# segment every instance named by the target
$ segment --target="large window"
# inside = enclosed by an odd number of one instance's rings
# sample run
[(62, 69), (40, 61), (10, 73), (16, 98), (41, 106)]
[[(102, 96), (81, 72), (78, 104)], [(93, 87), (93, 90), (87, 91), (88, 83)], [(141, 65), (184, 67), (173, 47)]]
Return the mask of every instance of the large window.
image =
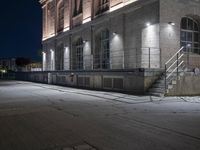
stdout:
[(58, 5), (58, 23), (57, 30), (58, 32), (62, 32), (64, 28), (64, 5), (63, 1), (59, 3), (61, 4)]
[(200, 32), (198, 24), (196, 21), (190, 18), (186, 17), (184, 17), (181, 22), (181, 47), (183, 46), (185, 47), (185, 51), (190, 52), (196, 53), (200, 54)]
[(94, 69), (109, 69), (110, 67), (110, 45), (109, 36), (109, 32), (107, 29), (102, 31), (95, 37), (95, 43), (94, 60)]
[(98, 15), (108, 10), (109, 10), (109, 0), (98, 0), (98, 9), (97, 7), (96, 15)]
[(73, 7), (74, 5), (73, 10), (73, 17), (74, 17), (82, 13), (83, 9), (83, 0), (73, 0), (74, 2), (74, 3)]
[(82, 38), (80, 38), (74, 43), (73, 47), (72, 56), (72, 69), (77, 70), (83, 70), (83, 42)]
[(64, 68), (64, 45), (63, 44), (59, 44), (56, 49), (56, 54), (55, 52), (56, 58), (56, 70), (63, 70)]

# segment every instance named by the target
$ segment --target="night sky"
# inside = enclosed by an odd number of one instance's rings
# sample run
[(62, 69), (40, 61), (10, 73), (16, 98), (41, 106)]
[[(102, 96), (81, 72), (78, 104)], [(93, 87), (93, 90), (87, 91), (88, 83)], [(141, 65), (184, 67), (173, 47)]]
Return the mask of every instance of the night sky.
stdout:
[(38, 53), (38, 52), (41, 48), (42, 20), (41, 8), (40, 3), (36, 0), (4, 0), (6, 1), (1, 1), (0, 18), (0, 58), (21, 57), (25, 57), (30, 58), (34, 60), (39, 60), (41, 59)]

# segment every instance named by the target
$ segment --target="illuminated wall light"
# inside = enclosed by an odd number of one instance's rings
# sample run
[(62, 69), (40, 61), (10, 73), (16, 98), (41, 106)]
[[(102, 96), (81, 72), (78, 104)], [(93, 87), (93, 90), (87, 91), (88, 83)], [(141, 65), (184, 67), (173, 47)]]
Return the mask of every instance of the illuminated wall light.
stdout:
[(151, 26), (151, 23), (149, 22), (147, 23), (146, 24), (147, 27)]
[(86, 44), (87, 42), (87, 40), (84, 40), (83, 43)]
[(4, 69), (0, 70), (1, 73), (5, 73), (8, 72)]
[(191, 44), (187, 44), (187, 48), (191, 48), (193, 46)]
[(113, 36), (116, 36), (117, 34), (117, 32), (113, 32)]
[(173, 22), (168, 22), (168, 24), (174, 26), (176, 24)]

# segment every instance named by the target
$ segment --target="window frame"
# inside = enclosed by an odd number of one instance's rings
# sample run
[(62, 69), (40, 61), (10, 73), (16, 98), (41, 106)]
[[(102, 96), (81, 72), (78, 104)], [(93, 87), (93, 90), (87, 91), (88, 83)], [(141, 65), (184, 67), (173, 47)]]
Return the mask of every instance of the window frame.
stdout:
[(106, 12), (110, 9), (110, 0), (98, 0), (97, 8), (95, 9), (97, 9), (95, 13), (95, 16), (97, 16)]
[(63, 32), (64, 28), (64, 1), (62, 1), (64, 0), (60, 1), (57, 7), (57, 33)]
[(103, 29), (105, 30), (101, 30), (97, 35), (95, 41), (96, 45), (97, 45), (101, 48), (95, 49), (94, 56), (94, 61), (93, 63), (94, 69), (98, 70), (99, 69), (110, 69), (110, 33), (108, 29)]
[(74, 52), (72, 56), (73, 64), (72, 68), (74, 69), (72, 70), (84, 70), (84, 56), (83, 52), (84, 48), (84, 44), (82, 38), (78, 38), (74, 44), (73, 49)]
[(72, 17), (75, 17), (81, 15), (83, 12), (83, 0), (79, 0), (80, 1), (79, 5), (79, 9), (77, 8), (78, 4), (78, 0), (75, 0), (74, 0), (73, 7), (73, 11), (72, 9), (73, 13), (72, 11)]
[[(181, 21), (181, 27), (180, 42), (182, 48), (182, 46), (186, 47), (184, 49), (185, 52), (190, 52), (200, 54), (200, 28), (197, 21), (192, 18), (188, 17), (183, 17)], [(192, 27), (191, 25), (192, 22)], [(197, 36), (197, 41), (196, 39)]]

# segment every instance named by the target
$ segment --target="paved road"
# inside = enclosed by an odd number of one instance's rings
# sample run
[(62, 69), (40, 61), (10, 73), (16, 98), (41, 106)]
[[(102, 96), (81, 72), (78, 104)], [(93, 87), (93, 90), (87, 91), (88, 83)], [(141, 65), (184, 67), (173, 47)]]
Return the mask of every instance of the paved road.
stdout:
[(0, 150), (200, 150), (200, 97), (183, 98), (179, 97), (168, 98), (142, 97), (116, 93), (91, 91), (32, 83), (13, 81), (0, 81)]

